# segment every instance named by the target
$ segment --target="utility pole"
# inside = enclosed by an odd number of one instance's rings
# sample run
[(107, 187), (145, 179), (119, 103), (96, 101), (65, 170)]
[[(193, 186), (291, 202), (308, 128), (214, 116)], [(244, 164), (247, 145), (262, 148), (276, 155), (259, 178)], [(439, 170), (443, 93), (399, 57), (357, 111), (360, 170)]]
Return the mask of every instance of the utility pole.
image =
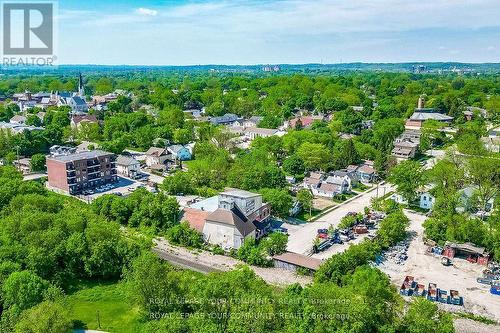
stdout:
[(97, 316), (98, 328), (101, 329), (100, 322), (99, 310), (97, 310)]

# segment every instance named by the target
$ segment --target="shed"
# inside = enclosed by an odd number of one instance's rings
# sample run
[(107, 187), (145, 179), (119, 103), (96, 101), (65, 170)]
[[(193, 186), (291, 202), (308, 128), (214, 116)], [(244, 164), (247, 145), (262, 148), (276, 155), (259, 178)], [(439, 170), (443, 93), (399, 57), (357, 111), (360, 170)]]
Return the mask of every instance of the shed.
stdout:
[(300, 254), (292, 252), (285, 252), (285, 253), (278, 255), (273, 256), (275, 267), (282, 268), (295, 271), (299, 268), (307, 269), (311, 273), (317, 270), (322, 263), (322, 260), (310, 257)]

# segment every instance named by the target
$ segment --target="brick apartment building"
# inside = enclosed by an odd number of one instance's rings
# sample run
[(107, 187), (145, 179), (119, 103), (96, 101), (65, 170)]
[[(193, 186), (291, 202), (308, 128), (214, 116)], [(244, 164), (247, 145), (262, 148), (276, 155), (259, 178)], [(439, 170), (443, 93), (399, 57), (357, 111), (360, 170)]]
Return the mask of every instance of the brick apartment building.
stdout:
[(48, 175), (48, 185), (53, 188), (71, 194), (78, 194), (85, 190), (89, 190), (104, 184), (117, 181), (117, 174), (115, 162), (116, 158), (114, 154), (98, 150), (88, 151), (73, 154), (49, 157), (46, 162)]

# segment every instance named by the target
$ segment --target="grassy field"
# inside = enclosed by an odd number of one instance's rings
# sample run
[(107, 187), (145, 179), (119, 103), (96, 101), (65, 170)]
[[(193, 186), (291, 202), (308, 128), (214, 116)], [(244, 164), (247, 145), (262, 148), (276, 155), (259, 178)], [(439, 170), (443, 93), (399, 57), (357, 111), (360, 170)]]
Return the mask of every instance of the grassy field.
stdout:
[(66, 303), (70, 312), (70, 316), (73, 320), (75, 324), (74, 328), (96, 329), (111, 332), (123, 333), (140, 331), (140, 322), (139, 307), (135, 305), (128, 297), (123, 283), (108, 283), (110, 284), (87, 285), (86, 287), (67, 296)]

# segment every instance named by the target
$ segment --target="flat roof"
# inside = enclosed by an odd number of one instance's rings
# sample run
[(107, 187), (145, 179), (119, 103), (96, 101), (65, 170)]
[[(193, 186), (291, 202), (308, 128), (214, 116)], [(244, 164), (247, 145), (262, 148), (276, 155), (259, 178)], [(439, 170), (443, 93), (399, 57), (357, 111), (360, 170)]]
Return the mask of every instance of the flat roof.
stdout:
[(313, 270), (317, 270), (322, 263), (322, 260), (310, 257), (300, 254), (292, 252), (285, 252), (285, 253), (278, 255), (273, 256), (273, 259), (276, 260), (287, 263), (306, 268)]
[(221, 192), (222, 195), (233, 196), (244, 198), (249, 198), (259, 196), (261, 195), (257, 193), (253, 193), (245, 190), (237, 189), (232, 189), (228, 188), (223, 192)]
[(187, 206), (190, 208), (193, 208), (209, 212), (213, 212), (218, 209), (219, 204), (218, 200), (218, 196), (214, 196), (197, 202)]
[(91, 151), (84, 151), (73, 154), (56, 156), (55, 157), (51, 157), (48, 159), (64, 162), (69, 162), (81, 160), (92, 159), (105, 156), (112, 155), (114, 154), (100, 150), (93, 150)]

